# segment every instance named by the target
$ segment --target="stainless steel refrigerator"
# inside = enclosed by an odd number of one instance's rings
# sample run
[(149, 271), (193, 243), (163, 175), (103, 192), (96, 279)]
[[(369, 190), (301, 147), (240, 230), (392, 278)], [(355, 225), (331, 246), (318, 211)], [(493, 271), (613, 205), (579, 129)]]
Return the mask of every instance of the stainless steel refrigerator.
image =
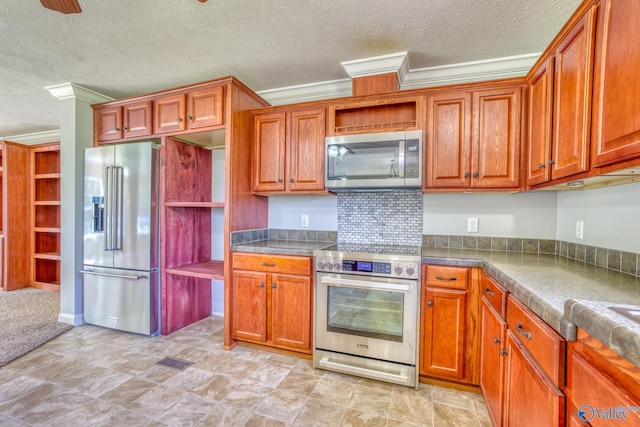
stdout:
[(160, 146), (150, 141), (89, 148), (85, 150), (84, 206), (84, 242), (83, 283), (84, 320), (88, 323), (115, 329), (148, 335), (158, 334), (160, 325), (159, 290), (159, 184)]

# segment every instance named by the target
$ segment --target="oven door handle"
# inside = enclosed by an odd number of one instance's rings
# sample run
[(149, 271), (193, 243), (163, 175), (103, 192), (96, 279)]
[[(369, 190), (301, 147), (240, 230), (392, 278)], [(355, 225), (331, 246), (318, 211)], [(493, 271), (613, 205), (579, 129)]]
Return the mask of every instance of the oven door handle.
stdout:
[(328, 285), (342, 286), (355, 287), (364, 289), (375, 290), (398, 291), (408, 292), (411, 289), (409, 284), (391, 283), (385, 283), (369, 281), (358, 280), (330, 277), (321, 277), (321, 283)]

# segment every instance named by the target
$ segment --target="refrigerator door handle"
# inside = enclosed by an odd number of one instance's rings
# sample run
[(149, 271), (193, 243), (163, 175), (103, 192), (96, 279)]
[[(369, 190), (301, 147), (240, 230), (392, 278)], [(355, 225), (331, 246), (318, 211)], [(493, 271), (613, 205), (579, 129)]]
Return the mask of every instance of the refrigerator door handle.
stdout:
[(112, 246), (111, 244), (112, 224), (112, 197), (111, 192), (112, 190), (111, 185), (112, 171), (110, 166), (104, 166), (104, 192), (105, 196), (104, 201), (104, 251), (110, 251)]
[(126, 279), (131, 280), (143, 280), (148, 278), (148, 276), (146, 275), (134, 275), (134, 276), (115, 274), (98, 272), (88, 269), (87, 269), (80, 270), (81, 273), (86, 274), (109, 277)]
[(113, 192), (115, 209), (115, 225), (113, 231), (114, 242), (112, 246), (112, 250), (122, 250), (124, 221), (123, 214), (123, 189), (124, 185), (123, 180), (123, 167), (117, 166), (113, 167), (114, 171), (115, 191)]

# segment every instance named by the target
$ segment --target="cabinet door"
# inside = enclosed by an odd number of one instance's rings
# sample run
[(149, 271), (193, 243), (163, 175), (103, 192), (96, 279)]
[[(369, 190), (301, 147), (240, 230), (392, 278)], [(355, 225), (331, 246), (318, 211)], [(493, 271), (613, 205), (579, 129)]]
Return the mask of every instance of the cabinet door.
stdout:
[(452, 188), (469, 186), (470, 180), (470, 147), (471, 94), (467, 92), (457, 92), (428, 96), (427, 102), (426, 163), (426, 188), (440, 188), (445, 187)]
[(185, 130), (185, 122), (184, 118), (185, 110), (185, 95), (182, 94), (158, 98), (155, 101), (155, 111), (154, 130), (156, 134), (179, 131)]
[(224, 89), (223, 85), (211, 88), (208, 88), (191, 92), (187, 96), (187, 117), (189, 129), (195, 129), (220, 125), (224, 124), (224, 101), (223, 103)]
[(520, 157), (521, 127), (520, 123), (521, 107), (521, 87), (516, 87), (473, 92), (473, 124), (472, 159), (472, 187), (517, 188), (520, 184)]
[(272, 345), (280, 347), (310, 353), (311, 349), (311, 321), (312, 291), (311, 281), (310, 277), (279, 274), (272, 274), (271, 294), (272, 308), (271, 314), (272, 334)]
[(559, 389), (550, 381), (527, 351), (521, 344), (512, 330), (508, 330), (506, 344), (507, 357), (505, 379), (505, 397), (504, 422), (505, 426), (537, 427), (560, 426), (564, 425), (565, 397)]
[(420, 368), (420, 375), (435, 376), (448, 379), (460, 380), (465, 377), (464, 363), (465, 357), (465, 339), (466, 329), (465, 325), (466, 305), (466, 292), (462, 291), (427, 288), (422, 309), (422, 325), (423, 329), (422, 346), (422, 354)]
[(593, 86), (592, 161), (593, 166), (604, 166), (615, 162), (640, 156), (640, 103), (637, 98), (640, 91), (640, 29), (640, 2), (629, 0), (602, 0), (598, 14), (597, 36)]
[(292, 112), (289, 116), (289, 131), (287, 143), (288, 175), (288, 188), (292, 191), (320, 191), (324, 189), (324, 163), (325, 127), (325, 109), (317, 109), (316, 110)]
[(152, 134), (152, 100), (131, 103), (123, 106), (123, 134), (124, 138), (148, 136)]
[(258, 342), (265, 342), (267, 339), (267, 314), (266, 293), (268, 282), (268, 277), (266, 273), (243, 271), (234, 270), (232, 287), (233, 297), (233, 315), (232, 320), (233, 336), (235, 339), (248, 340)]
[(96, 137), (99, 142), (103, 142), (117, 140), (122, 138), (122, 110), (120, 106), (115, 107), (111, 107), (100, 109), (95, 111), (95, 115)]
[(594, 12), (590, 9), (564, 39), (556, 51), (555, 67), (553, 136), (552, 179), (562, 178), (581, 172), (588, 171), (589, 167), (587, 155), (588, 151), (590, 114), (591, 108), (591, 75), (593, 51), (594, 23)]
[(553, 56), (543, 62), (533, 75), (529, 85), (529, 123), (527, 185), (535, 185), (549, 181), (551, 177), (550, 171), (551, 167), (547, 164), (551, 157), (553, 96), (554, 58)]
[(494, 427), (502, 427), (502, 421), (503, 403), (504, 395), (504, 356), (501, 351), (505, 345), (506, 331), (507, 326), (505, 321), (501, 317), (486, 301), (483, 301), (482, 308), (482, 328), (481, 351), (480, 374), (480, 386)]
[(271, 113), (273, 114), (256, 115), (254, 118), (254, 158), (253, 181), (253, 191), (257, 192), (270, 191), (283, 191), (285, 188), (284, 178), (285, 166), (285, 113)]

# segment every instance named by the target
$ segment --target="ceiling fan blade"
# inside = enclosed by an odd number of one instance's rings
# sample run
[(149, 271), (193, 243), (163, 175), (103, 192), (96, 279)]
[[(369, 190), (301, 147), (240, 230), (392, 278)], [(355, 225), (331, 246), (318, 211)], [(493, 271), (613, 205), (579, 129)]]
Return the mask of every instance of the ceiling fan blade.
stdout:
[(83, 12), (77, 0), (40, 0), (41, 4), (46, 8), (65, 14), (78, 13)]

